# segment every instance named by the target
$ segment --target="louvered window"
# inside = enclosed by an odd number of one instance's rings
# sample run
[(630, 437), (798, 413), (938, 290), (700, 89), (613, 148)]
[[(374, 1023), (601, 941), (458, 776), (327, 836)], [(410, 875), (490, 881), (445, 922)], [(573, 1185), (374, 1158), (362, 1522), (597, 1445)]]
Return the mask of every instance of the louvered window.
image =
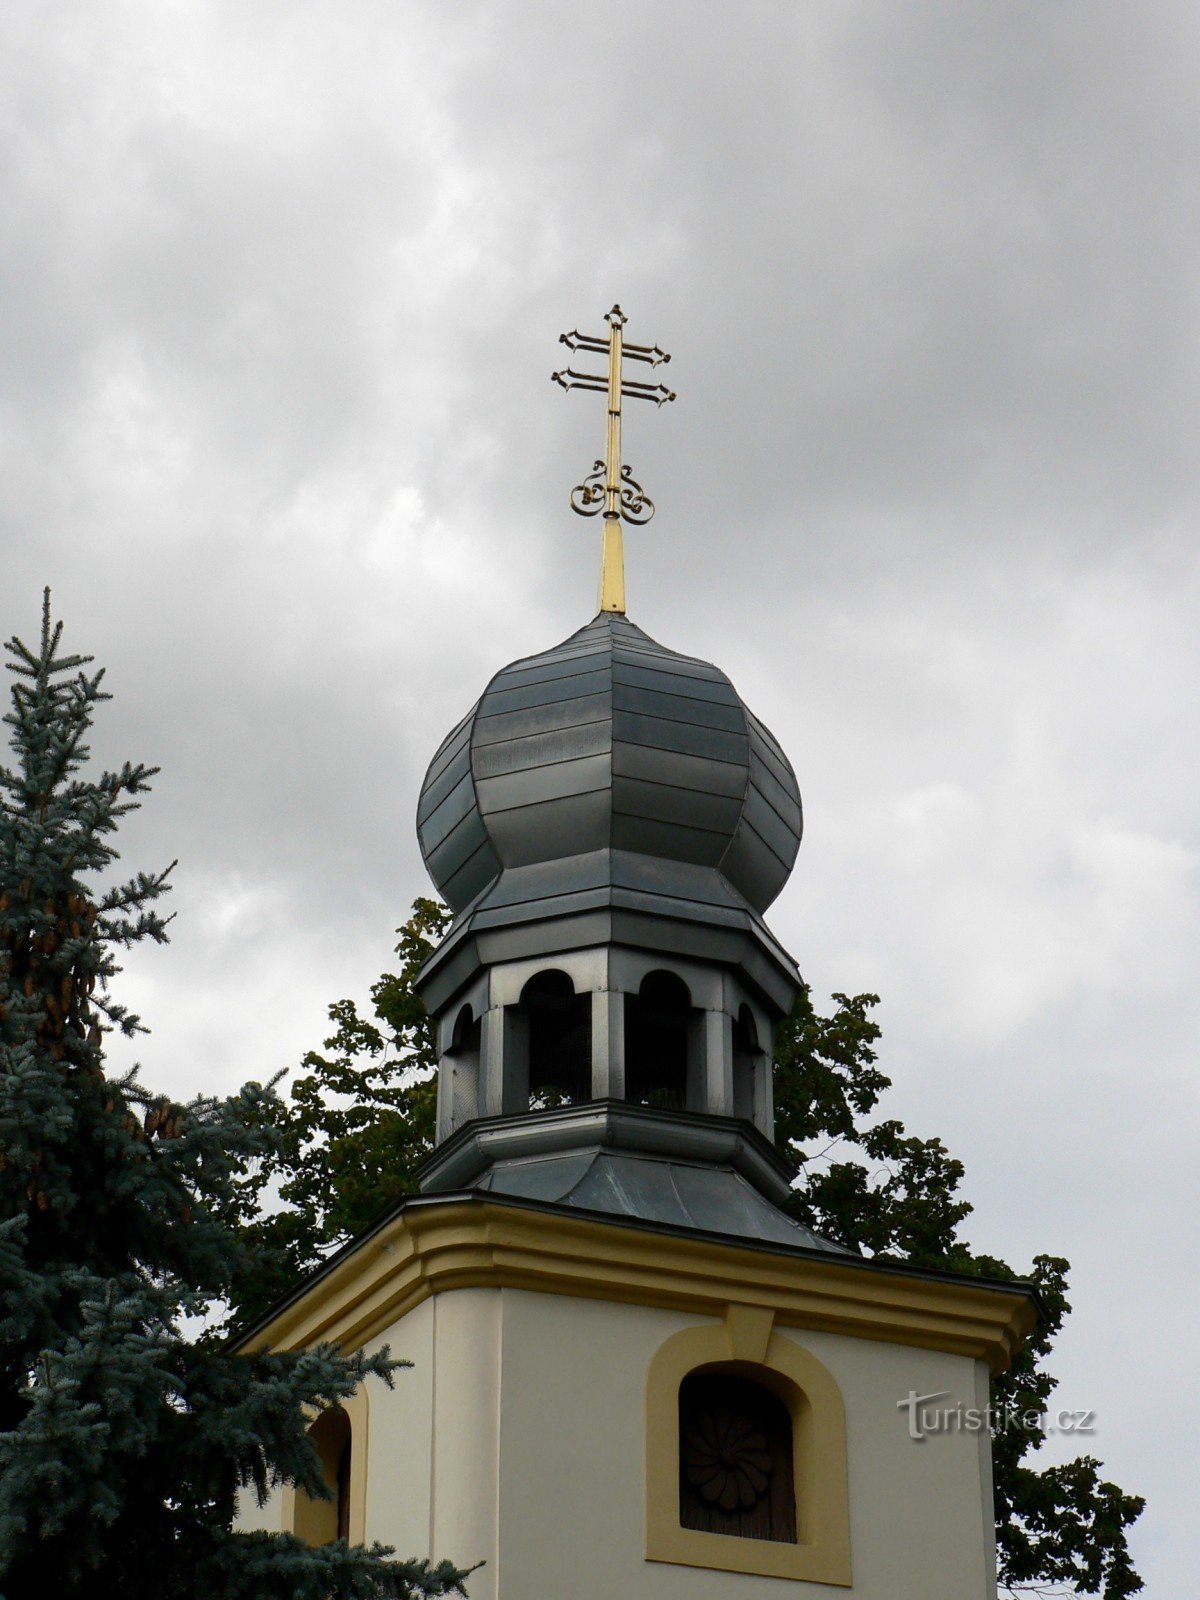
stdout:
[(769, 1389), (740, 1375), (708, 1372), (691, 1374), (682, 1381), (679, 1396), (679, 1474), (680, 1520), (684, 1529), (795, 1544), (797, 1537), (792, 1419), (784, 1401)]

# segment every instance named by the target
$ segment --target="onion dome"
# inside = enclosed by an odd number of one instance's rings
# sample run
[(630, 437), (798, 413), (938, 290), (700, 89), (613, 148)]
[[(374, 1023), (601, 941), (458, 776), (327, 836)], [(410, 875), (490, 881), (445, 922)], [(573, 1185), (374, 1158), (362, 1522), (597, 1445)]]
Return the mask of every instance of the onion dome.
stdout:
[[(499, 878), (513, 874), (528, 882), (545, 875), (522, 870), (557, 862), (553, 879), (558, 895), (593, 882), (598, 851), (611, 864), (637, 860), (641, 879), (654, 878), (657, 892), (683, 896), (687, 882), (722, 880), (720, 899), (743, 903), (760, 916), (780, 892), (792, 870), (803, 830), (800, 796), (792, 766), (771, 733), (744, 704), (726, 675), (711, 664), (667, 650), (618, 612), (603, 612), (556, 648), (505, 666), (436, 753), (422, 786), (417, 822), (423, 859), (440, 892), (457, 914), (471, 908)], [(655, 873), (655, 862), (674, 864), (682, 873)]]

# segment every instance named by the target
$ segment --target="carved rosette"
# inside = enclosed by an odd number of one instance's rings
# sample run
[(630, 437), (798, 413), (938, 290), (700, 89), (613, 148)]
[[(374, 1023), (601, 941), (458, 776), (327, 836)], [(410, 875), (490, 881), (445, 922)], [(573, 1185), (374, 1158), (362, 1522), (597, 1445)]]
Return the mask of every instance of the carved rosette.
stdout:
[(726, 1512), (750, 1509), (759, 1502), (769, 1487), (772, 1462), (765, 1434), (749, 1419), (729, 1411), (712, 1411), (703, 1415), (686, 1431), (682, 1444), (681, 1457), (686, 1479), (706, 1501)]

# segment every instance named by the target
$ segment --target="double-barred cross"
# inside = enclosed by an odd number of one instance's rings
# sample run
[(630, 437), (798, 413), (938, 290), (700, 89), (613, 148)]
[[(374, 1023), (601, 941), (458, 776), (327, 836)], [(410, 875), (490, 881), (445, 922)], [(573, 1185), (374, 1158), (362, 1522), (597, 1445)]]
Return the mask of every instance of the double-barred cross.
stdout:
[(621, 419), (623, 398), (650, 400), (660, 407), (677, 396), (662, 383), (652, 384), (624, 378), (623, 361), (627, 359), (655, 367), (670, 361), (670, 356), (658, 347), (626, 343), (622, 334), (627, 319), (617, 304), (607, 313), (608, 337), (598, 337), (574, 331), (560, 335), (560, 342), (575, 350), (608, 355), (608, 376), (574, 371), (571, 367), (552, 374), (552, 379), (566, 390), (577, 388), (607, 393), (607, 424), (605, 457), (596, 461), (591, 473), (571, 491), (570, 506), (582, 516), (605, 515), (601, 573), (600, 610), (625, 613), (625, 601), (621, 520), (640, 525), (650, 521), (655, 507), (621, 459)]

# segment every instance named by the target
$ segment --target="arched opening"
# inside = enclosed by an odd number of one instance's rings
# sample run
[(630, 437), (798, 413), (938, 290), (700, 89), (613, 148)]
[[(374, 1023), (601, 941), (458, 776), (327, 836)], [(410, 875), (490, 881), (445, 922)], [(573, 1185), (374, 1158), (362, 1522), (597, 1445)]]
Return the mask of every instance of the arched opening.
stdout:
[(797, 1539), (793, 1422), (785, 1401), (771, 1389), (737, 1372), (699, 1371), (684, 1377), (679, 1390), (679, 1511), (682, 1528), (753, 1539), (794, 1544)]
[(450, 1051), (450, 1129), (456, 1129), (479, 1115), (479, 1097), (481, 1034), (481, 1021), (475, 1018), (469, 1005), (463, 1005), (455, 1020)]
[(732, 1032), (732, 1061), (733, 1115), (754, 1121), (757, 1109), (757, 1086), (761, 1053), (754, 1017), (748, 1005), (743, 1003), (734, 1022)]
[(686, 984), (672, 972), (656, 971), (643, 978), (638, 994), (626, 997), (625, 1030), (626, 1099), (633, 1103), (681, 1110), (687, 1107), (688, 1073), (688, 1039), (692, 1000)]
[[(730, 1304), (724, 1321), (692, 1326), (670, 1335), (652, 1356), (647, 1374), (645, 1416), (646, 1558), (678, 1565), (850, 1587), (852, 1579), (845, 1409), (840, 1388), (828, 1369), (788, 1330), (777, 1329), (767, 1290), (756, 1305)], [(712, 1451), (696, 1450), (693, 1431), (705, 1416), (717, 1411), (742, 1415), (765, 1441), (770, 1467), (767, 1490), (751, 1477), (750, 1492), (760, 1495), (754, 1508), (739, 1503), (728, 1513), (720, 1505), (724, 1484), (713, 1494)], [(743, 1519), (741, 1529), (721, 1523), (721, 1516)], [(735, 1377), (750, 1386), (740, 1391), (725, 1386)], [(699, 1479), (710, 1487), (705, 1497)]]
[(350, 1537), (350, 1495), (352, 1448), (352, 1432), (349, 1416), (339, 1405), (323, 1412), (308, 1430), (308, 1436), (318, 1455), (323, 1478), (330, 1493), (329, 1499), (313, 1498), (297, 1488), (295, 1500), (294, 1529), (296, 1536), (310, 1546), (319, 1546)]
[(584, 1102), (592, 1099), (591, 995), (577, 995), (569, 977), (561, 971), (553, 970), (538, 974), (525, 985), (521, 997), (528, 1025), (529, 1108), (534, 1110)]

